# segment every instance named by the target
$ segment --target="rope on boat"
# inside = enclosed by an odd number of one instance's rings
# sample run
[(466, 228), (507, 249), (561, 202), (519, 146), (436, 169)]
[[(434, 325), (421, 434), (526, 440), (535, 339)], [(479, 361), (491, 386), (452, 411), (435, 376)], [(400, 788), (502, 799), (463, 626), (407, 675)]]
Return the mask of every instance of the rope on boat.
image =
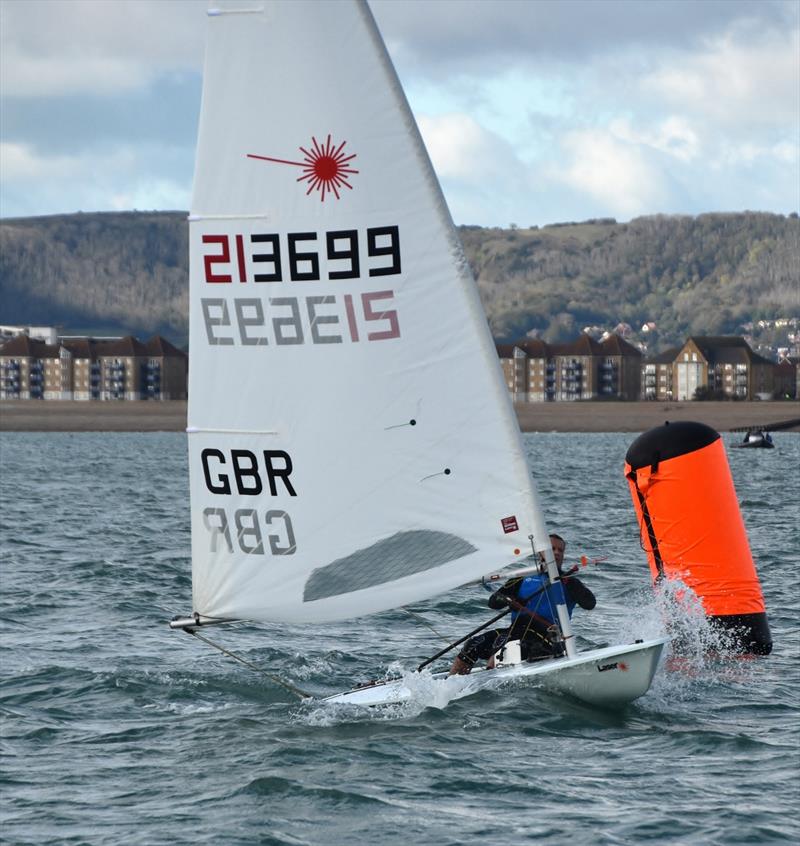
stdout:
[(301, 689), (287, 681), (265, 671), (245, 659), (242, 658), (231, 651), (214, 642), (190, 628), (185, 628), (184, 631), (218, 650), (229, 657), (237, 661), (258, 673), (264, 676), (274, 683), (282, 687), (302, 700), (313, 698), (313, 695)]

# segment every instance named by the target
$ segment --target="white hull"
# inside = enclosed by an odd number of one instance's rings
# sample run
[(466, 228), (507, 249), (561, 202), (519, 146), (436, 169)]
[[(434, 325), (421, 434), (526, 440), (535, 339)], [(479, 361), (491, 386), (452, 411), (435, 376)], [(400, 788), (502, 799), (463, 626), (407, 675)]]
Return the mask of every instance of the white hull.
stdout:
[[(650, 687), (666, 638), (661, 638), (620, 646), (607, 647), (582, 653), (575, 656), (533, 663), (524, 663), (487, 670), (479, 669), (467, 676), (449, 676), (445, 673), (432, 674), (431, 681), (453, 687), (452, 695), (446, 696), (446, 700), (459, 698), (506, 683), (538, 684), (546, 689), (568, 694), (592, 705), (611, 707), (624, 705), (644, 695)], [(407, 702), (415, 697), (413, 681), (409, 677), (378, 682), (328, 697), (321, 701), (331, 704), (350, 704), (369, 707)]]

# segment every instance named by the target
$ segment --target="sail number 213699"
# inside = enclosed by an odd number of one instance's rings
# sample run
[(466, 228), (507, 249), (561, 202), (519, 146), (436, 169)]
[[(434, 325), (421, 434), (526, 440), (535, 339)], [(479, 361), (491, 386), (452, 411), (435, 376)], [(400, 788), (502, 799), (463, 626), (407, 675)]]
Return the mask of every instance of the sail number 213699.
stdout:
[[(221, 296), (201, 296), (201, 306), (208, 344), (214, 346), (239, 344), (243, 346), (352, 343), (400, 338), (400, 320), (394, 304), (394, 290), (387, 288), (383, 278), (400, 275), (402, 267), (398, 226), (366, 228), (361, 238), (357, 229), (323, 232), (224, 234), (202, 234), (202, 251), (204, 292)], [(361, 290), (317, 292), (294, 296), (299, 290), (283, 289), (279, 292), (270, 285), (276, 283), (343, 282), (358, 279)], [(363, 290), (364, 284), (380, 280), (380, 290)], [(247, 296), (239, 296), (243, 283), (248, 285)]]

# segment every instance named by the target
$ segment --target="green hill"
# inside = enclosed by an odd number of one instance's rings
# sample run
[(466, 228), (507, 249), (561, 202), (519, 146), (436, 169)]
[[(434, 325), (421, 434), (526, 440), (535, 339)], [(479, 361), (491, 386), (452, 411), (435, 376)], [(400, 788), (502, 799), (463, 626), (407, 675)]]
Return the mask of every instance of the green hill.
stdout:
[[(742, 325), (755, 320), (797, 316), (800, 272), (800, 221), (797, 216), (748, 213), (643, 217), (626, 223), (604, 220), (559, 224), (539, 228), (492, 229), (461, 227), (465, 250), (475, 272), (491, 329), (498, 339), (514, 339), (533, 330), (549, 341), (572, 339), (585, 326), (597, 325), (611, 330), (622, 321), (637, 329), (647, 322), (656, 323), (656, 332), (648, 333), (652, 351), (682, 342), (688, 334), (740, 334)], [(130, 212), (65, 215), (0, 221), (0, 322), (63, 325), (66, 331), (160, 333), (185, 344), (188, 320), (188, 228), (185, 212)]]
[(188, 228), (186, 212), (126, 213), (92, 213), (0, 220), (0, 322), (12, 324), (61, 325), (66, 332), (160, 333), (184, 344), (188, 331)]

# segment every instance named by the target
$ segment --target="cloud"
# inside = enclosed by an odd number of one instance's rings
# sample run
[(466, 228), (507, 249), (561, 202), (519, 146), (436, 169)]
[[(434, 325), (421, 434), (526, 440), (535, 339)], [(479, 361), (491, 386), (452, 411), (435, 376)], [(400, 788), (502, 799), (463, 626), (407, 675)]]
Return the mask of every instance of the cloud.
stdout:
[[(790, 212), (800, 206), (800, 114), (800, 7), (795, 0), (739, 0), (682, 4), (678, 15), (673, 0), (540, 0), (522, 3), (508, 0), (452, 0), (405, 3), (370, 0), (418, 121), (456, 221), (486, 225), (531, 224), (589, 217), (756, 208)], [(3, 214), (41, 213), (110, 208), (129, 202), (141, 207), (188, 205), (199, 102), (207, 0), (0, 0), (0, 136), (3, 142)], [(251, 0), (213, 0), (217, 5), (247, 5)]]
[(771, 145), (761, 145), (749, 143), (744, 143), (723, 145), (719, 150), (716, 163), (714, 169), (744, 165), (751, 166), (766, 161), (780, 167), (781, 165), (791, 167), (797, 173), (797, 166), (800, 161), (800, 151), (795, 143), (782, 142)]
[(44, 153), (78, 153), (105, 147), (110, 144), (127, 145), (141, 143), (147, 144), (182, 145), (191, 151), (195, 144), (201, 94), (200, 76), (174, 76), (161, 78), (146, 91), (120, 91), (114, 96), (79, 95), (26, 98), (11, 98), (0, 101), (0, 122), (3, 140), (27, 144)]
[(419, 115), (418, 123), (430, 156), (438, 175), (443, 178), (456, 179), (472, 185), (486, 186), (487, 180), (495, 180), (510, 169), (519, 164), (510, 145), (497, 135), (485, 129), (473, 118), (465, 114), (454, 113), (440, 116)]
[(670, 48), (682, 50), (695, 50), (702, 40), (741, 21), (757, 20), (762, 27), (778, 29), (796, 26), (797, 10), (793, 0), (727, 0), (723, 2), (681, 3), (678, 12), (674, 0), (649, 0), (640, 3), (629, 0), (540, 0), (522, 3), (511, 0), (428, 0), (424, 3), (400, 3), (395, 0), (371, 0), (370, 4), (396, 61), (410, 74), (416, 65), (422, 75), (454, 74), (465, 68), (479, 69), (481, 73), (494, 73), (511, 65), (533, 67), (559, 62), (580, 63), (632, 49), (646, 50)]
[[(39, 155), (28, 145), (5, 142), (0, 142), (0, 172), (4, 184), (13, 185), (31, 180), (40, 180), (47, 181), (60, 178), (65, 174), (74, 173), (85, 168), (86, 157), (66, 155), (46, 156)], [(131, 163), (120, 161), (117, 156), (117, 166), (125, 166)]]
[(670, 116), (653, 125), (642, 129), (634, 127), (630, 118), (625, 117), (612, 120), (609, 125), (609, 134), (618, 140), (651, 148), (657, 150), (684, 162), (689, 162), (697, 158), (701, 153), (700, 141), (696, 131), (684, 117)]
[(107, 56), (85, 56), (71, 62), (68, 56), (36, 57), (21, 53), (15, 44), (3, 50), (3, 90), (5, 96), (28, 97), (55, 96), (85, 92), (106, 95), (141, 87), (149, 82), (153, 73), (147, 72), (137, 63)]
[(129, 208), (152, 209), (159, 208), (188, 209), (192, 160), (185, 150), (145, 145), (134, 147), (115, 146), (102, 151), (94, 151), (77, 154), (41, 154), (31, 147), (23, 144), (0, 142), (0, 216), (32, 216), (55, 213), (64, 210), (64, 198), (69, 197), (69, 210), (102, 211)]
[(527, 218), (533, 191), (528, 168), (517, 156), (513, 147), (504, 139), (483, 126), (471, 116), (460, 112), (434, 116), (419, 115), (417, 119), (420, 130), (454, 218), (460, 222), (487, 225), (507, 225), (511, 222)]
[[(670, 168), (675, 181), (683, 182), (689, 192), (708, 207), (717, 207), (722, 197), (730, 198), (730, 187), (735, 185), (742, 192), (738, 207), (755, 207), (758, 202), (776, 203), (773, 208), (791, 211), (800, 203), (800, 180), (798, 146), (800, 139), (800, 30), (781, 31), (757, 29), (743, 23), (706, 42), (703, 50), (690, 54), (663, 54), (626, 95), (629, 114), (612, 119), (607, 126), (613, 137), (663, 153), (675, 159)], [(705, 201), (698, 189), (702, 179), (706, 183)], [(762, 168), (761, 177), (755, 177), (755, 167)], [(743, 165), (749, 168), (745, 174), (739, 170)]]
[(756, 130), (771, 127), (797, 126), (800, 109), (800, 79), (798, 75), (798, 58), (800, 54), (800, 35), (799, 30), (754, 32), (747, 28), (738, 28), (720, 37), (709, 41), (702, 51), (662, 65), (642, 80), (641, 89), (647, 95), (658, 97), (661, 102), (689, 114), (700, 115), (723, 126), (748, 126)]
[(3, 0), (0, 4), (0, 91), (3, 97), (48, 97), (81, 94), (106, 96), (147, 87), (162, 74), (189, 69), (199, 72), (202, 61), (206, 0), (71, 0), (65, 3), (52, 0)]
[(560, 174), (553, 174), (554, 178), (562, 180), (573, 189), (587, 193), (602, 204), (612, 216), (630, 217), (647, 213), (663, 207), (668, 198), (669, 192), (660, 169), (645, 153), (639, 145), (627, 143), (609, 132), (598, 130), (569, 132), (563, 139), (563, 149), (569, 159)]
[[(376, 16), (390, 36), (390, 45), (414, 109), (443, 120), (437, 133), (424, 131), (456, 220), (498, 223), (511, 219), (547, 221), (609, 215), (620, 217), (660, 212), (682, 213), (749, 208), (790, 211), (800, 205), (800, 173), (795, 152), (800, 131), (800, 41), (797, 4), (781, 2), (684, 3), (678, 16), (673, 2), (456, 3), (425, 3), (425, 15), (404, 13), (394, 4), (372, 3)], [(482, 192), (484, 209), (475, 200), (482, 181), (494, 184), (495, 190)], [(498, 150), (507, 150), (491, 168), (483, 162)], [(492, 144), (478, 144), (479, 132), (490, 133)], [(492, 215), (502, 197), (504, 211)]]

